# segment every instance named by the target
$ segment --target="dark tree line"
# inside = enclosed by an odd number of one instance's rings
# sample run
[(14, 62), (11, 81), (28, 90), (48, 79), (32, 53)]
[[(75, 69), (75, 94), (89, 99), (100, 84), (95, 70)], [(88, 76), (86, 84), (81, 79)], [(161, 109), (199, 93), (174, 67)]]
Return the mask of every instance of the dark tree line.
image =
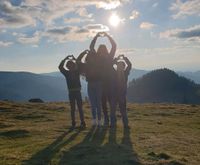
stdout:
[(138, 103), (147, 102), (165, 102), (174, 103), (195, 104), (200, 104), (200, 85), (195, 84), (194, 82), (178, 75), (175, 72), (165, 68), (163, 69), (155, 70), (151, 72), (148, 73), (142, 77), (138, 79), (134, 79), (129, 83), (128, 94), (128, 100), (131, 102), (140, 102)]

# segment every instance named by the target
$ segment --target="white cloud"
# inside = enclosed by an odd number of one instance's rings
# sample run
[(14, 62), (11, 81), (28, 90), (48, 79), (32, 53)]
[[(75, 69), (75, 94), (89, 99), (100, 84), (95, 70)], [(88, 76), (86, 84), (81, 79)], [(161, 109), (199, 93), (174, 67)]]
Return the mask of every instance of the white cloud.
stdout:
[(48, 29), (44, 32), (40, 31), (36, 31), (33, 35), (25, 35), (27, 34), (13, 32), (12, 35), (15, 36), (17, 41), (22, 44), (30, 44), (35, 47), (38, 46), (39, 43), (41, 38), (45, 37), (47, 38), (47, 42), (60, 43), (64, 43), (70, 41), (84, 41), (92, 37), (97, 33), (103, 31), (109, 31), (109, 29), (107, 26), (100, 24), (89, 24), (82, 27), (76, 26), (68, 26), (56, 27), (52, 27)]
[(142, 22), (140, 25), (141, 30), (142, 29), (146, 29), (147, 30), (151, 29), (156, 26), (156, 25), (149, 22)]
[[(82, 23), (91, 22), (95, 20), (91, 17), (94, 16), (88, 12), (87, 8), (92, 6), (98, 8), (104, 9), (106, 10), (110, 9), (114, 9), (130, 1), (131, 0), (72, 0), (50, 0), (46, 1), (42, 0), (23, 0), (20, 4), (16, 6), (11, 3), (10, 0), (0, 0), (0, 32), (4, 32), (1, 30), (8, 28), (16, 29), (17, 28), (23, 28), (29, 26), (34, 30), (37, 31), (38, 25), (42, 25), (42, 29), (49, 29), (40, 33), (36, 32), (31, 36), (25, 33), (21, 34), (15, 32), (11, 32), (12, 36), (16, 37), (17, 42), (24, 44), (28, 44), (37, 45), (42, 37), (47, 37), (50, 42), (52, 40), (60, 42), (65, 42), (68, 40), (72, 40), (81, 41), (86, 39), (91, 36), (95, 33), (99, 31), (109, 31), (108, 27), (100, 24), (86, 25), (82, 25), (83, 27), (72, 26), (69, 31), (65, 32), (66, 28), (53, 28), (61, 25), (55, 25), (57, 19), (63, 20), (65, 24), (78, 23)], [(71, 18), (67, 15), (72, 12), (78, 14), (77, 18)], [(2, 46), (6, 44), (1, 43)]]
[(44, 36), (48, 37), (50, 42), (54, 41), (56, 42), (63, 43), (69, 41), (84, 41), (92, 37), (98, 32), (105, 31), (109, 31), (109, 29), (107, 26), (100, 24), (90, 24), (82, 27), (74, 26), (56, 27), (49, 29), (48, 29), (44, 35)]
[(38, 32), (36, 32), (31, 36), (27, 36), (23, 34), (19, 35), (17, 39), (18, 41), (19, 42), (23, 44), (30, 44), (37, 45), (39, 42), (41, 37), (40, 32), (36, 31)]
[(109, 9), (113, 9), (118, 7), (124, 3), (128, 2), (130, 0), (72, 0), (74, 1), (68, 0), (56, 0), (58, 1), (53, 0), (49, 0), (46, 2), (43, 0), (25, 0), (24, 4), (28, 5), (29, 6), (41, 6), (42, 4), (46, 6), (48, 4), (54, 4), (56, 6), (77, 6), (89, 6), (94, 5), (99, 8)]
[(157, 7), (159, 3), (157, 2), (153, 4), (152, 7), (156, 8)]
[(40, 47), (36, 44), (32, 45), (32, 47), (36, 48)]
[(188, 0), (184, 2), (180, 0), (176, 0), (176, 2), (172, 4), (172, 7), (171, 5), (170, 10), (174, 12), (175, 13), (171, 16), (175, 19), (184, 18), (187, 16), (195, 15), (200, 16), (200, 1), (198, 0)]
[(19, 28), (27, 26), (34, 26), (36, 25), (36, 21), (32, 16), (28, 14), (26, 9), (24, 8), (13, 6), (12, 5), (9, 1), (5, 0), (0, 2), (0, 14), (2, 15), (0, 19), (0, 28)]
[(30, 6), (34, 6), (32, 7), (36, 6), (40, 6), (42, 3), (42, 1), (41, 0), (25, 0), (24, 3), (25, 5)]
[(101, 1), (99, 3), (98, 2), (96, 6), (99, 8), (103, 8), (108, 10), (117, 8), (117, 7), (121, 5), (121, 2), (116, 0), (107, 2)]
[(89, 31), (93, 33), (102, 32), (102, 31), (105, 32), (109, 31), (109, 28), (107, 26), (100, 24), (90, 24), (86, 25), (83, 29), (84, 29), (84, 28), (89, 30)]
[(21, 33), (13, 32), (12, 34), (16, 39), (19, 43), (24, 44), (29, 44), (35, 46), (33, 45), (38, 45), (40, 41), (40, 40), (43, 36), (42, 32), (41, 31), (37, 31), (31, 35), (29, 35)]
[(15, 32), (12, 33), (13, 36), (17, 36), (19, 34)]
[(6, 29), (2, 29), (1, 31), (0, 29), (0, 33), (6, 33), (8, 31)]
[(133, 10), (130, 17), (128, 18), (133, 19), (139, 18), (137, 17), (141, 14), (137, 11), (135, 10)]
[(96, 6), (97, 8), (110, 9), (114, 9), (129, 1), (130, 0), (72, 0), (74, 1), (68, 0), (50, 0), (46, 1), (42, 0), (25, 0), (18, 6), (13, 6), (10, 2), (9, 0), (4, 0), (0, 1), (0, 16), (1, 14), (0, 23), (0, 28), (19, 28), (27, 26), (36, 26), (37, 21), (39, 20), (47, 26), (53, 26), (54, 21), (57, 19), (61, 18), (67, 14), (71, 12), (76, 12), (82, 17), (92, 18), (92, 14), (88, 13), (86, 7), (92, 6)]
[(200, 39), (200, 25), (198, 25), (185, 29), (177, 29), (179, 28), (175, 29), (167, 30), (167, 31), (160, 33), (160, 38), (176, 39), (188, 41), (198, 41), (199, 43)]
[(109, 9), (113, 9), (118, 7), (124, 3), (128, 2), (130, 0), (72, 0), (74, 1), (68, 0), (50, 0), (46, 1), (40, 0), (33, 1), (35, 0), (27, 0), (24, 2), (24, 6), (27, 6), (32, 9), (31, 12), (39, 19), (47, 23), (47, 25), (51, 24), (55, 19), (60, 18), (66, 14), (71, 12), (75, 12), (81, 16), (82, 17), (86, 17), (91, 18), (92, 16), (92, 14), (88, 13), (86, 7), (91, 6), (95, 6), (98, 8)]
[(86, 9), (87, 8), (80, 8), (75, 12), (78, 13), (81, 17), (85, 17), (90, 18), (92, 17), (92, 14), (89, 14)]
[(1, 41), (0, 42), (0, 47), (7, 47), (13, 44), (13, 42)]
[(117, 54), (131, 54), (135, 52), (137, 50), (134, 48), (120, 48), (122, 49), (117, 49)]
[(76, 17), (78, 18), (66, 18), (64, 19), (64, 23), (69, 24), (77, 23), (88, 22), (92, 22), (95, 20), (91, 18), (80, 18)]

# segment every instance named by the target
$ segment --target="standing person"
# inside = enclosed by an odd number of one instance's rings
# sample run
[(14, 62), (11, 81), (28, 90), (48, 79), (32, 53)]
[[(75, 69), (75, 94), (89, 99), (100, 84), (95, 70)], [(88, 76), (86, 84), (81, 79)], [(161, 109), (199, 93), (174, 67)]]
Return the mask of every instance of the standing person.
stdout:
[(120, 112), (122, 116), (122, 120), (123, 122), (124, 128), (129, 128), (128, 124), (128, 120), (126, 106), (126, 100), (127, 86), (128, 76), (132, 66), (130, 60), (129, 62), (128, 58), (123, 55), (118, 56), (118, 58), (115, 58), (113, 63), (117, 65), (116, 71), (113, 67), (113, 74), (112, 79), (113, 83), (112, 90), (112, 97), (111, 116), (111, 127), (115, 127), (116, 125), (116, 110), (118, 104), (119, 106)]
[[(99, 125), (97, 126), (101, 126), (101, 97), (102, 93), (101, 76), (101, 71), (100, 73), (101, 67), (97, 55), (91, 53), (91, 51), (86, 50), (82, 52), (77, 59), (79, 66), (81, 66), (82, 70), (86, 77), (86, 81), (88, 82), (88, 94), (91, 106), (92, 116), (92, 125), (94, 126)], [(82, 60), (85, 55), (86, 57), (85, 63), (83, 63)]]
[[(102, 80), (102, 106), (104, 117), (104, 124), (105, 126), (109, 125), (109, 119), (107, 107), (107, 102), (111, 103), (111, 81), (112, 63), (113, 59), (115, 55), (116, 49), (116, 44), (112, 37), (108, 35), (108, 34), (104, 32), (99, 32), (101, 33), (97, 33), (97, 34), (92, 41), (90, 47), (90, 49), (93, 54), (98, 56), (99, 63), (101, 64)], [(107, 45), (101, 44), (98, 48), (96, 52), (95, 47), (95, 45), (98, 37), (107, 37), (111, 44), (111, 48), (110, 53), (108, 50), (106, 46)]]
[[(71, 109), (71, 116), (72, 124), (71, 129), (75, 128), (76, 124), (75, 119), (75, 114), (76, 102), (78, 107), (81, 124), (80, 125), (81, 128), (85, 128), (86, 125), (84, 119), (84, 115), (82, 107), (81, 87), (80, 78), (80, 67), (76, 64), (76, 60), (73, 55), (70, 55), (60, 62), (59, 68), (60, 72), (64, 75), (67, 83), (69, 93), (69, 97)], [(66, 60), (67, 62), (66, 67), (65, 64)]]

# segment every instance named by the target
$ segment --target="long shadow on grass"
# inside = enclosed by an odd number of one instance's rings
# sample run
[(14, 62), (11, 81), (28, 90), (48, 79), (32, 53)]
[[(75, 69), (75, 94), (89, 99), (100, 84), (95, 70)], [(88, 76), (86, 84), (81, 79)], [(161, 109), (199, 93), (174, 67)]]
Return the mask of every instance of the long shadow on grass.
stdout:
[(0, 133), (0, 137), (3, 136), (1, 137), (12, 138), (22, 138), (30, 136), (29, 135), (29, 131), (25, 130), (19, 130), (21, 129), (17, 130), (13, 130), (2, 132)]
[(52, 143), (48, 146), (42, 150), (38, 152), (30, 158), (30, 159), (23, 162), (23, 165), (47, 165), (51, 164), (51, 161), (52, 159), (61, 149), (62, 148), (67, 145), (75, 139), (81, 131), (81, 129), (74, 131), (70, 137), (66, 139), (64, 139), (68, 134), (72, 132), (71, 130), (68, 131), (64, 133), (60, 136)]
[[(120, 143), (117, 143), (116, 137), (117, 135), (116, 129), (98, 128), (91, 128), (87, 135), (85, 137), (82, 142), (73, 147), (69, 150), (63, 154), (63, 156), (60, 160), (59, 165), (113, 165), (140, 165), (137, 155), (134, 151), (130, 137), (130, 131), (128, 130), (124, 130), (123, 135), (123, 137)], [(106, 139), (107, 135), (106, 137), (107, 131), (109, 134), (108, 139)]]

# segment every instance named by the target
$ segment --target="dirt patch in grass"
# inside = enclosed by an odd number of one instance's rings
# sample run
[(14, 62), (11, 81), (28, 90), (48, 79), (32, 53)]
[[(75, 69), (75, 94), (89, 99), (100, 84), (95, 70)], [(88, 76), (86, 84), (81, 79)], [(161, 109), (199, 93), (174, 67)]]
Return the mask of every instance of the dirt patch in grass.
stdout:
[(171, 156), (169, 156), (169, 155), (165, 153), (161, 153), (157, 154), (153, 152), (149, 152), (151, 153), (148, 153), (148, 157), (149, 156), (153, 159), (158, 160), (162, 159), (167, 160), (171, 158)]

